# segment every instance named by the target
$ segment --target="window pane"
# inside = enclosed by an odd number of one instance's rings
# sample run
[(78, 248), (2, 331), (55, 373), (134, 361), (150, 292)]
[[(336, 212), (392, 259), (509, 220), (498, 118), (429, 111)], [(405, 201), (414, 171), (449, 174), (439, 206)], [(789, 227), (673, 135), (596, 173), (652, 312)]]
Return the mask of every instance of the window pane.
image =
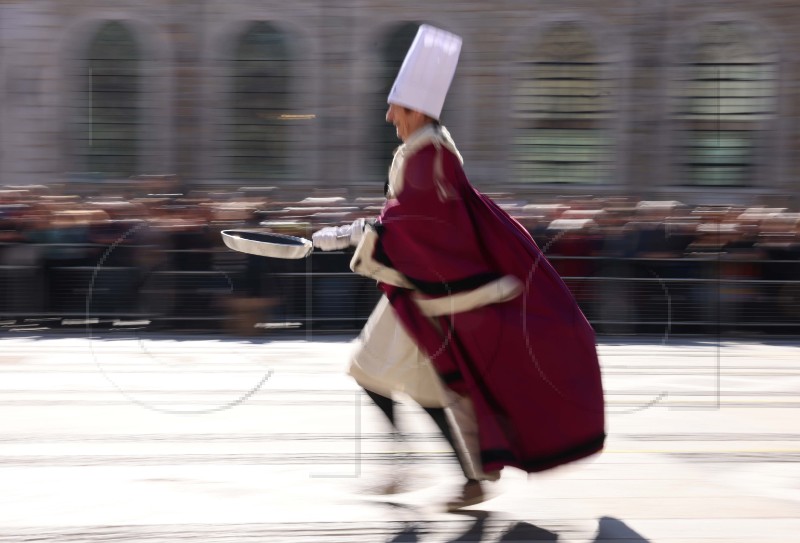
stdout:
[(616, 84), (608, 75), (609, 62), (601, 58), (590, 36), (580, 25), (573, 23), (560, 23), (551, 27), (531, 50), (528, 57), (517, 63), (513, 91), (514, 137), (512, 154), (514, 179), (519, 182), (542, 183), (600, 183), (610, 181), (614, 151), (613, 142), (608, 133), (608, 123), (615, 115), (614, 100)]
[(228, 143), (230, 170), (229, 175), (234, 179), (267, 179), (282, 180), (292, 176), (290, 153), (293, 147), (291, 125), (294, 118), (291, 111), (290, 94), (291, 61), (287, 36), (268, 22), (256, 22), (242, 36), (237, 45), (232, 63), (232, 92), (230, 96), (230, 123), (226, 128)]
[(673, 116), (678, 122), (679, 129), (675, 136), (677, 143), (677, 156), (681, 158), (681, 183), (704, 185), (722, 185), (739, 186), (752, 184), (755, 179), (758, 153), (768, 129), (768, 122), (774, 119), (776, 103), (776, 62), (773, 54), (759, 47), (756, 32), (746, 24), (737, 22), (720, 22), (706, 24), (699, 33), (700, 37), (683, 60), (684, 76), (675, 87)]
[(514, 177), (518, 179), (534, 179), (538, 182), (547, 183), (596, 183), (602, 181), (598, 176), (598, 172), (607, 169), (605, 163), (613, 143), (601, 131), (587, 130), (538, 129), (526, 132), (520, 130), (513, 143), (513, 155), (512, 160)]
[(141, 87), (139, 71), (139, 49), (131, 32), (122, 23), (110, 22), (101, 27), (90, 44), (87, 52), (88, 72), (82, 74), (83, 90), (87, 98), (78, 102), (80, 109), (75, 125), (77, 133), (79, 161), (87, 171), (101, 173), (111, 177), (127, 177), (137, 173), (140, 143), (139, 138)]

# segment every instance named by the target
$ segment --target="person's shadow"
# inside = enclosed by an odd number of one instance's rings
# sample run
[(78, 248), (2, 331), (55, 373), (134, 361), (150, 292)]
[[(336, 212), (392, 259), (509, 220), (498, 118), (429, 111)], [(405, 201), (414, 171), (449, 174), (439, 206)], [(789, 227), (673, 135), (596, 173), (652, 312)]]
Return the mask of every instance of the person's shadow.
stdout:
[(420, 541), (418, 536), (417, 525), (414, 523), (408, 523), (401, 532), (397, 534), (391, 539), (386, 542), (388, 543), (417, 543)]
[[(603, 517), (599, 519), (597, 532), (592, 543), (609, 543), (623, 541), (627, 543), (650, 543), (650, 541), (626, 525), (623, 521), (610, 517)], [(527, 522), (517, 521), (503, 534), (497, 542), (518, 543), (556, 542), (560, 539), (558, 534)], [(472, 510), (460, 512), (458, 514), (472, 517), (476, 520), (466, 531), (447, 543), (479, 543), (483, 541), (486, 523), (491, 515), (488, 511)], [(401, 532), (386, 543), (416, 543), (420, 541), (418, 526), (416, 523), (408, 523)]]
[(621, 520), (611, 517), (600, 517), (599, 523), (598, 532), (593, 543), (598, 543), (624, 541), (627, 543), (650, 543), (650, 541), (643, 536), (632, 529)]

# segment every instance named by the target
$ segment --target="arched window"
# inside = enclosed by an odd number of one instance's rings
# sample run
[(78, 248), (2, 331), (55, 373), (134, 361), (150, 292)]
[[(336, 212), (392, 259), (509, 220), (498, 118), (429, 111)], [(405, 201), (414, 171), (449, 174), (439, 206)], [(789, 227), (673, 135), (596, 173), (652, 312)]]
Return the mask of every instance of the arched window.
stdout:
[(411, 45), (421, 23), (415, 22), (403, 22), (390, 29), (382, 43), (378, 46), (379, 63), (376, 68), (378, 80), (378, 84), (374, 87), (376, 91), (374, 95), (375, 104), (371, 121), (373, 128), (371, 142), (372, 171), (379, 179), (384, 180), (391, 164), (393, 150), (402, 143), (397, 137), (394, 126), (385, 122), (385, 114), (388, 107), (387, 98), (404, 59)]
[(566, 183), (577, 184), (602, 183), (612, 181), (615, 150), (609, 124), (615, 116), (616, 83), (609, 74), (610, 60), (602, 56), (593, 39), (582, 25), (571, 22), (560, 22), (550, 26), (517, 64), (513, 84), (513, 104), (514, 130), (512, 146), (512, 177), (518, 183)]
[(295, 151), (293, 138), (296, 132), (292, 130), (293, 123), (303, 122), (302, 115), (293, 114), (290, 88), (292, 61), (287, 35), (269, 22), (256, 22), (251, 24), (238, 40), (231, 63), (232, 78), (228, 104), (230, 124), (227, 129), (229, 160), (229, 176), (234, 179), (262, 179), (281, 180), (290, 178), (296, 173), (292, 166), (291, 153)]
[(123, 23), (113, 21), (104, 24), (96, 33), (89, 45), (85, 64), (86, 70), (81, 76), (81, 89), (82, 97), (77, 129), (78, 136), (77, 140), (78, 167), (88, 172), (95, 172), (110, 177), (126, 177), (139, 172), (141, 105), (140, 49), (132, 33)]
[(758, 166), (767, 147), (766, 139), (771, 132), (771, 121), (775, 119), (777, 70), (775, 54), (761, 44), (755, 29), (748, 24), (740, 22), (714, 22), (702, 25), (696, 37), (684, 51), (678, 73), (685, 74), (673, 87), (673, 118), (678, 131), (673, 135), (679, 163), (675, 180), (676, 184), (738, 186), (752, 185), (758, 177)]
[[(394, 127), (385, 121), (385, 115), (388, 108), (387, 98), (407, 53), (422, 22), (402, 22), (390, 28), (382, 42), (377, 44), (378, 64), (375, 71), (377, 80), (374, 86), (373, 99), (374, 106), (366, 113), (371, 116), (370, 123), (373, 128), (370, 132), (371, 136), (369, 147), (371, 159), (371, 174), (385, 181), (391, 163), (394, 149), (402, 143), (398, 138)], [(441, 116), (442, 123), (446, 125), (454, 108), (453, 92), (452, 87), (449, 96), (445, 101)], [(455, 77), (458, 78), (458, 69)]]

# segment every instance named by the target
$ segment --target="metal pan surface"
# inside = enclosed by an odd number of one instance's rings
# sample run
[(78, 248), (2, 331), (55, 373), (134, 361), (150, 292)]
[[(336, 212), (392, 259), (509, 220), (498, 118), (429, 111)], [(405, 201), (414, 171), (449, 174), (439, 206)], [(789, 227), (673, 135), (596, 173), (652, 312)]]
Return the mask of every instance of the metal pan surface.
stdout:
[(287, 235), (255, 230), (225, 230), (221, 232), (223, 240), (226, 246), (237, 251), (260, 256), (285, 259), (303, 259), (313, 251), (313, 243), (308, 239)]

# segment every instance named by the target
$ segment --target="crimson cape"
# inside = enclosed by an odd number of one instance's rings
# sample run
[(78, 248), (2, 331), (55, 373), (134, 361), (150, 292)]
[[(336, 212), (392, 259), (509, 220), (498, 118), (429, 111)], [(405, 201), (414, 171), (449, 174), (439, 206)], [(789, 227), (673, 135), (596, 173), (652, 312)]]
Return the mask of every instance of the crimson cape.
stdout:
[(511, 466), (530, 472), (545, 470), (601, 451), (605, 438), (603, 393), (593, 331), (570, 292), (524, 227), (469, 183), (457, 157), (447, 149), (429, 144), (407, 158), (402, 189), (397, 197), (387, 201), (376, 228), (380, 236), (372, 258), (403, 273), (419, 292), (433, 298), (471, 290), (503, 276), (512, 275), (524, 283), (523, 293), (512, 300), (435, 318), (423, 316), (413, 298), (413, 290), (380, 284), (410, 335), (430, 358), (443, 381), (457, 393), (471, 397), (476, 413), (484, 472)]

